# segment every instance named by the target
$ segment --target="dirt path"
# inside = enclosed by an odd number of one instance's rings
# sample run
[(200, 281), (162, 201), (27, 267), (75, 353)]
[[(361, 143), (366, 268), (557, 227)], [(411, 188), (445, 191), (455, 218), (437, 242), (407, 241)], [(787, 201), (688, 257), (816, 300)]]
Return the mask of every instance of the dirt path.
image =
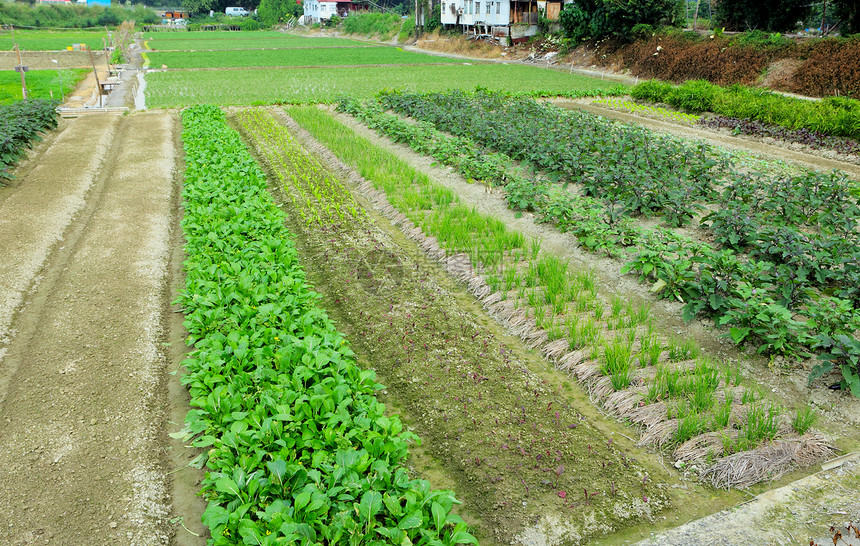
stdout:
[[(54, 138), (47, 150), (40, 154), (38, 150), (18, 171), (28, 171), (26, 182), (15, 180), (14, 187), (0, 192), (0, 291), (0, 362), (2, 357), (3, 348), (8, 341), (10, 323), (14, 312), (21, 304), (25, 293), (34, 282), (36, 274), (43, 266), (52, 247), (60, 242), (71, 220), (85, 205), (85, 197), (105, 159), (104, 151), (113, 138), (118, 118), (108, 118), (101, 116), (89, 116), (71, 123)], [(58, 165), (62, 166), (63, 176), (58, 176)], [(0, 386), (0, 402), (4, 398)]]
[[(92, 115), (75, 120), (42, 156), (39, 165), (0, 199), (0, 217), (19, 223), (2, 225), (17, 243), (15, 253), (0, 252), (2, 278), (16, 281), (7, 294), (19, 294), (36, 285), (13, 320), (7, 354), (0, 365), (0, 374), (5, 386), (0, 415), (0, 544), (169, 545), (172, 536), (164, 435), (167, 401), (164, 315), (169, 306), (169, 269), (175, 209), (176, 119), (165, 112), (117, 118)], [(7, 296), (3, 308), (5, 318), (21, 306)], [(87, 149), (78, 148), (77, 142), (88, 142)]]
[[(689, 523), (641, 542), (640, 546), (686, 546), (692, 544), (706, 544), (716, 546), (730, 546), (749, 543), (780, 545), (808, 544), (810, 540), (822, 546), (832, 542), (844, 546), (860, 546), (860, 541), (847, 533), (843, 526), (847, 523), (857, 524), (860, 519), (860, 498), (856, 493), (860, 483), (860, 455), (855, 454), (847, 457), (843, 464), (796, 481), (786, 486), (768, 491), (737, 508), (729, 509)], [(846, 538), (840, 541), (833, 539), (834, 533), (827, 531), (831, 525), (841, 529)], [(755, 534), (754, 543), (750, 535)]]

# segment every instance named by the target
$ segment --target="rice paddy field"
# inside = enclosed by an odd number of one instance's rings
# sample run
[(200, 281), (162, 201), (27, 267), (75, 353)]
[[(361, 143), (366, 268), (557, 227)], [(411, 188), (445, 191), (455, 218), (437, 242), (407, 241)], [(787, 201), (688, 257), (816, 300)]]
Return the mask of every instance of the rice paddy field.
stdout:
[(237, 50), (174, 52), (154, 52), (149, 54), (152, 66), (165, 66), (172, 69), (242, 67), (345, 66), (429, 64), (462, 64), (464, 61), (455, 61), (427, 54), (408, 52), (398, 48), (388, 47), (334, 48), (322, 48), (285, 49), (271, 50)]
[[(151, 33), (147, 33), (143, 38), (145, 46), (150, 49), (160, 51), (234, 50), (270, 49), (327, 48), (385, 48), (383, 45), (342, 38), (313, 38), (291, 35), (280, 32), (257, 31), (240, 33), (212, 31), (205, 33), (206, 38), (201, 37), (200, 33), (173, 33), (167, 36)], [(251, 34), (251, 36), (238, 36), (241, 34)]]
[(103, 40), (107, 38), (107, 34), (103, 29), (94, 31), (71, 31), (25, 30), (18, 29), (13, 32), (8, 30), (0, 30), (0, 51), (8, 51), (13, 49), (13, 39), (21, 50), (32, 51), (61, 51), (73, 46), (73, 44), (85, 44), (94, 51), (103, 48)]
[[(175, 204), (174, 237), (161, 243), (174, 257), (162, 276), (178, 293), (153, 316), (181, 323), (162, 344), (164, 372), (180, 369), (181, 397), (156, 384), (142, 386), (175, 405), (170, 423), (152, 422), (153, 430), (168, 430), (173, 467), (147, 473), (182, 501), (145, 521), (190, 544), (627, 544), (751, 543), (829, 543), (836, 528), (859, 521), (860, 390), (858, 376), (860, 190), (853, 177), (615, 121), (581, 110), (561, 108), (544, 98), (595, 96), (599, 105), (690, 129), (690, 119), (661, 107), (642, 107), (599, 79), (523, 64), (468, 62), (378, 45), (265, 31), (147, 33), (146, 107), (151, 111), (85, 122), (116, 136), (118, 148), (132, 135), (172, 162), (164, 167), (164, 201)], [(136, 520), (92, 527), (103, 544), (135, 534)], [(159, 138), (134, 129), (150, 119), (163, 128)], [(76, 529), (77, 521), (51, 529), (57, 538)], [(128, 208), (137, 203), (131, 192), (117, 199)], [(79, 118), (59, 130), (83, 128)], [(13, 540), (31, 536), (14, 528)]]

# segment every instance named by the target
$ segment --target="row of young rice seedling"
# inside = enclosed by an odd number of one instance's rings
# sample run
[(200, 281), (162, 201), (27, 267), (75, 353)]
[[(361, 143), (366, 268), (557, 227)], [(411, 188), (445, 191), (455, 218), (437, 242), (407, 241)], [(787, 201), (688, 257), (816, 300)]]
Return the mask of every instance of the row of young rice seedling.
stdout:
[(183, 430), (176, 435), (205, 450), (194, 463), (207, 466), (201, 494), (209, 501), (202, 518), (213, 534), (210, 544), (371, 544), (381, 540), (419, 544), (456, 544), (474, 541), (461, 518), (449, 513), (456, 500), (451, 491), (432, 491), (427, 481), (410, 479), (403, 465), (413, 434), (405, 430), (398, 417), (385, 415), (385, 407), (377, 401), (375, 373), (360, 368), (344, 338), (317, 304), (319, 296), (309, 289), (284, 217), (267, 191), (265, 176), (217, 107), (199, 106), (183, 112), (183, 140), (186, 153), (183, 230), (186, 240), (186, 287), (179, 300), (185, 312), (190, 345), (194, 347), (184, 364), (187, 371), (181, 381), (190, 389), (191, 405)]
[[(301, 221), (287, 194), (300, 190), (288, 182), (282, 185), (289, 222), (297, 231), (302, 255), (315, 270), (311, 275), (326, 294), (326, 304), (343, 328), (351, 332), (357, 354), (369, 360), (388, 385), (387, 394), (410, 418), (409, 425), (420, 431), (427, 454), (443, 462), (470, 514), (482, 520), (477, 530), (505, 541), (550, 510), (582, 535), (602, 534), (625, 524), (641, 512), (656, 513), (665, 503), (664, 491), (642, 481), (647, 471), (593, 427), (560, 387), (545, 379), (546, 372), (483, 326), (439, 285), (432, 268), (380, 228), (371, 215), (341, 221), (337, 218), (310, 226)], [(530, 253), (533, 249), (498, 223), (452, 202), (407, 198), (409, 186), (427, 195), (451, 193), (434, 191), (427, 178), (341, 129), (318, 109), (290, 109), (297, 118), (319, 122), (319, 129), (339, 143), (335, 149), (359, 148), (374, 182), (415, 205), (409, 215), (438, 227), (439, 241), (446, 245), (463, 245), (463, 228), (473, 236), (470, 251), (487, 263), (506, 264), (514, 254)], [(236, 115), (249, 144), (265, 157), (274, 177), (282, 166), (278, 155), (291, 155), (320, 166), (316, 157), (303, 153), (290, 132), (271, 110), (241, 111)], [(590, 521), (600, 521), (600, 527), (590, 528)]]
[[(808, 427), (800, 426), (795, 432), (766, 430), (766, 434), (745, 433), (743, 419), (728, 420), (723, 416), (711, 419), (720, 392), (738, 388), (740, 374), (703, 357), (693, 341), (662, 337), (655, 331), (647, 304), (633, 304), (619, 297), (605, 299), (598, 294), (592, 273), (571, 271), (567, 263), (541, 252), (538, 241), (523, 242), (497, 253), (480, 245), (489, 238), (480, 231), (473, 235), (474, 245), (461, 248), (459, 238), (451, 239), (439, 224), (422, 220), (444, 217), (440, 210), (414, 210), (395, 205), (403, 214), (415, 220), (428, 236), (437, 237), (448, 255), (464, 252), (469, 255), (487, 289), (476, 291), (484, 304), (513, 330), (557, 362), (559, 368), (573, 372), (603, 404), (620, 416), (644, 427), (643, 438), (653, 438), (657, 443), (681, 446), (701, 433), (723, 428), (727, 437), (743, 437), (749, 440), (702, 454), (702, 460), (712, 461), (718, 456), (749, 449), (780, 434), (790, 436), (805, 433)], [(366, 150), (373, 145), (357, 137), (322, 111), (298, 108), (289, 110), (291, 116), (347, 163), (362, 172), (373, 162), (351, 148)], [(668, 388), (660, 387), (667, 373), (677, 378)], [(774, 422), (780, 421), (778, 410), (768, 410)], [(391, 195), (391, 203), (401, 202), (396, 193)], [(760, 407), (771, 406), (767, 401), (759, 401)], [(634, 415), (647, 415), (647, 420)], [(388, 191), (381, 183), (378, 188)]]
[(692, 125), (698, 122), (701, 117), (700, 115), (686, 113), (657, 106), (639, 103), (621, 98), (599, 98), (591, 101), (591, 103), (600, 106), (615, 110), (622, 111), (659, 119), (666, 119), (674, 122)]

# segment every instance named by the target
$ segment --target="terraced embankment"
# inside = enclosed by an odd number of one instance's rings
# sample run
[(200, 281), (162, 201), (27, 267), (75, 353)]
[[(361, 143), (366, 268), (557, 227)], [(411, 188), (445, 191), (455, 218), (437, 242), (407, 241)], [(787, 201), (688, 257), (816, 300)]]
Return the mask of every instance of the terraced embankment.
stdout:
[(109, 118), (93, 114), (73, 121), (19, 173), (19, 180), (0, 194), (0, 302), (0, 339), (5, 339), (0, 362), (0, 544), (167, 544), (171, 541), (169, 488), (164, 452), (163, 429), (168, 401), (165, 373), (168, 360), (162, 351), (169, 298), (171, 251), (177, 241), (170, 236), (176, 213), (175, 164), (175, 116), (165, 113)]

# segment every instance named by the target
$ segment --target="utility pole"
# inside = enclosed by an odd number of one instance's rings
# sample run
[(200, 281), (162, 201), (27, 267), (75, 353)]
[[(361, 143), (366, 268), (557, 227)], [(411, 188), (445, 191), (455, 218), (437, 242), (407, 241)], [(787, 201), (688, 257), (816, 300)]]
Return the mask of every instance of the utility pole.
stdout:
[(25, 76), (25, 72), (27, 71), (27, 67), (23, 66), (20, 52), (19, 48), (16, 43), (15, 47), (14, 45), (17, 55), (18, 65), (15, 69), (20, 73), (21, 78), (22, 92), (22, 96), (23, 100), (27, 100), (28, 96), (26, 85)]

